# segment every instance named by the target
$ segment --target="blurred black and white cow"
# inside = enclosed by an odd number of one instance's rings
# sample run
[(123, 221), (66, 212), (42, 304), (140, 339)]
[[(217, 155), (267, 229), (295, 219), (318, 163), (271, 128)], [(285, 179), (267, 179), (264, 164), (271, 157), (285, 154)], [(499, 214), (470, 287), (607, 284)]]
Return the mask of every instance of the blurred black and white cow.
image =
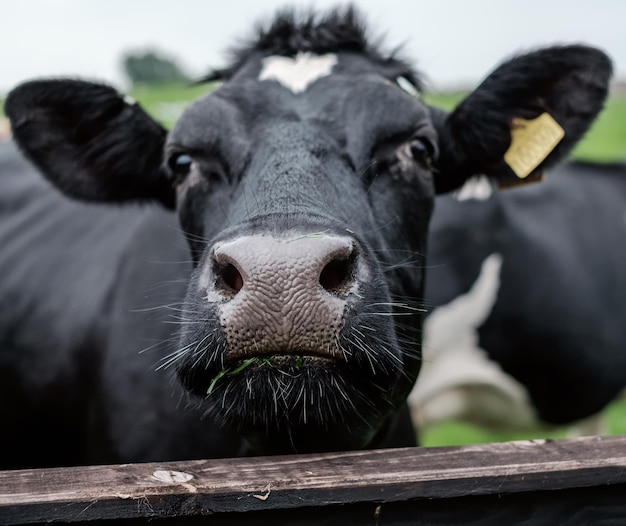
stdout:
[(458, 419), (501, 430), (530, 430), (575, 423), (573, 434), (595, 434), (602, 430), (599, 412), (626, 388), (626, 165), (572, 162), (553, 169), (544, 183), (495, 193), (486, 178), (476, 178), (457, 191), (437, 198), (429, 235), (429, 266), (424, 296), (431, 310), (424, 324), (422, 371), (410, 399), (414, 419), (424, 427), (447, 419)]
[(421, 312), (427, 233), (435, 193), (454, 190), (478, 172), (504, 183), (534, 176), (566, 155), (603, 107), (612, 64), (602, 51), (579, 45), (552, 47), (518, 56), (502, 64), (450, 114), (429, 106), (411, 92), (420, 89), (420, 79), (406, 61), (387, 55), (369, 41), (357, 14), (350, 9), (301, 18), (285, 12), (232, 55), (231, 64), (208, 78), (223, 81), (219, 88), (191, 104), (169, 133), (137, 105), (107, 85), (76, 80), (36, 80), (16, 87), (4, 104), (17, 145), (51, 184), (78, 202), (56, 193), (31, 167), (12, 158), (0, 181), (0, 376), (1, 466), (14, 466), (131, 461), (316, 451), (410, 445), (415, 442), (406, 400), (420, 369)]

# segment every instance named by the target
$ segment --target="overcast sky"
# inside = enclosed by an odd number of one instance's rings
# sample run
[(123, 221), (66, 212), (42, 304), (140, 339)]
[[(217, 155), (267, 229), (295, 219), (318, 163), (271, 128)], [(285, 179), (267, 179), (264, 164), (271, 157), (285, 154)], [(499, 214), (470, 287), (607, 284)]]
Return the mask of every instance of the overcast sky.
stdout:
[[(154, 48), (175, 57), (192, 75), (199, 75), (223, 64), (224, 50), (238, 38), (247, 35), (255, 21), (266, 19), (279, 7), (287, 5), (327, 7), (341, 3), (334, 0), (300, 1), (254, 0), (0, 0), (2, 24), (0, 31), (0, 94), (22, 81), (41, 76), (77, 76), (109, 82), (123, 89), (124, 83), (120, 58), (125, 51)], [(583, 42), (603, 48), (613, 58), (617, 77), (626, 80), (626, 0), (356, 0), (376, 33), (385, 34), (390, 47), (404, 43), (407, 53), (427, 76), (430, 89), (436, 91), (477, 82), (499, 62), (513, 53), (555, 43)]]

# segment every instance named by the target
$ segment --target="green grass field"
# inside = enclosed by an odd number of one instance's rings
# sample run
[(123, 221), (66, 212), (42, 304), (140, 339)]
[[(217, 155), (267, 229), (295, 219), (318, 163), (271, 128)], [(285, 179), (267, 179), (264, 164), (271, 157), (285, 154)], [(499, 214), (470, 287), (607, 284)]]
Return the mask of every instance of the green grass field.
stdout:
[[(573, 158), (600, 161), (626, 161), (626, 96), (611, 96), (601, 114), (590, 130), (573, 152)], [(169, 128), (190, 101), (211, 90), (211, 84), (191, 87), (170, 85), (168, 86), (140, 87), (135, 89), (130, 93), (151, 115), (165, 126)], [(541, 432), (530, 434), (508, 433), (499, 433), (456, 422), (449, 422), (424, 430), (421, 435), (421, 444), (428, 446), (492, 442), (531, 438), (561, 438), (567, 435), (563, 429), (556, 429), (549, 432)], [(607, 412), (606, 425), (610, 434), (626, 434), (626, 399), (612, 403)], [(464, 96), (460, 92), (425, 96), (428, 103), (450, 110)]]

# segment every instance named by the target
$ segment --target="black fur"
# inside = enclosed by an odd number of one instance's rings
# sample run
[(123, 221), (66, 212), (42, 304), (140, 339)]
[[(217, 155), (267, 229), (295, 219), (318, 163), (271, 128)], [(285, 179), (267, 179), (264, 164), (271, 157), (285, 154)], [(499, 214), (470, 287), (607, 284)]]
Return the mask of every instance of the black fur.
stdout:
[[(5, 102), (5, 113), (11, 121), (12, 133), (17, 143), (30, 145), (27, 153), (33, 162), (65, 192), (73, 197), (90, 200), (98, 199), (126, 201), (139, 198), (160, 200), (168, 208), (174, 207), (174, 194), (170, 183), (161, 177), (162, 145), (167, 132), (136, 104), (130, 104), (114, 89), (105, 85), (93, 83), (87, 84), (77, 80), (59, 80), (48, 82), (36, 81), (24, 83), (19, 90), (10, 93)], [(109, 194), (111, 180), (119, 180), (115, 196)], [(53, 134), (40, 133), (41, 124), (52, 127)], [(142, 155), (120, 155), (121, 151), (142, 152)], [(152, 188), (147, 195), (146, 188)]]

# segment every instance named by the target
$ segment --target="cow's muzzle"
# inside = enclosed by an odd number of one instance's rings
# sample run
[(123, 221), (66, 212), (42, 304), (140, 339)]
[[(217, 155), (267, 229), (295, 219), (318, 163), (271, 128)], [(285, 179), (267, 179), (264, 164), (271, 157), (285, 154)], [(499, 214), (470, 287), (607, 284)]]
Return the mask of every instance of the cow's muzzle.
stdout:
[(262, 357), (292, 355), (337, 360), (343, 357), (338, 338), (347, 305), (351, 297), (358, 298), (360, 285), (368, 278), (368, 272), (360, 257), (357, 243), (351, 237), (312, 233), (279, 237), (268, 235), (246, 236), (216, 244), (213, 248), (204, 279), (200, 280), (206, 288), (206, 299), (216, 305), (221, 326), (226, 337), (227, 347), (224, 357), (226, 362), (234, 362), (256, 356)]

